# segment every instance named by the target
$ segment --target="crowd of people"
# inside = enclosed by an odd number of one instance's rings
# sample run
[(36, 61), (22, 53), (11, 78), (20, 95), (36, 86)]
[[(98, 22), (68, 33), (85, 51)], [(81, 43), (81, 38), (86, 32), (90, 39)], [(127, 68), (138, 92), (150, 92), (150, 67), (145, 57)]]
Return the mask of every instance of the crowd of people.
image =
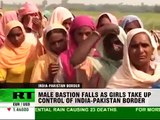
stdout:
[(138, 16), (132, 15), (128, 15), (118, 20), (113, 14), (107, 12), (100, 14), (98, 18), (95, 21), (92, 16), (82, 15), (76, 16), (66, 8), (62, 7), (57, 7), (51, 12), (46, 10), (42, 13), (33, 2), (25, 2), (18, 10), (12, 11), (0, 12), (0, 55), (0, 83), (81, 83), (83, 88), (110, 88), (108, 89), (117, 88), (156, 88), (160, 87), (160, 59), (159, 55), (160, 41), (157, 32), (153, 31), (149, 31), (145, 29), (141, 20)]

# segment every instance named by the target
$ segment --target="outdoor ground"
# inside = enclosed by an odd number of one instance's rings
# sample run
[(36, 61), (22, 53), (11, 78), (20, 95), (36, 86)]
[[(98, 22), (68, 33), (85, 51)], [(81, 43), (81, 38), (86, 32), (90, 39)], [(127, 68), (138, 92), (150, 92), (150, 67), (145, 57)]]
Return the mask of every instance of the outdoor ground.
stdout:
[[(160, 31), (160, 13), (148, 13), (150, 12), (144, 13), (125, 13), (115, 12), (111, 12), (119, 19), (124, 16), (127, 15), (131, 15), (129, 14), (136, 15), (141, 18), (141, 19), (143, 23), (145, 28), (149, 30), (154, 29), (159, 29)], [(71, 11), (76, 15), (89, 15), (93, 16), (95, 20), (96, 20), (101, 12), (91, 11)]]

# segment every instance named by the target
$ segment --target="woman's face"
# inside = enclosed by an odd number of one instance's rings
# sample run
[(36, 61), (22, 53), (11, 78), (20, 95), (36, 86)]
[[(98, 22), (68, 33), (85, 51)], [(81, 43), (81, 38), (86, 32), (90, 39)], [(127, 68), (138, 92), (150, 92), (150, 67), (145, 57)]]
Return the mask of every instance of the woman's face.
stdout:
[(112, 23), (111, 22), (107, 16), (105, 15), (106, 16), (102, 16), (99, 20), (97, 28), (104, 26), (106, 24)]
[(112, 59), (115, 60), (121, 60), (123, 57), (123, 45), (117, 36), (113, 34), (112, 34), (108, 35), (108, 36), (104, 38), (103, 42), (103, 46), (107, 56)]
[(152, 46), (149, 38), (147, 34), (145, 33), (139, 33), (137, 34), (133, 37), (131, 41), (128, 49), (129, 57), (130, 61), (136, 68), (139, 67), (146, 65), (150, 62), (151, 58), (151, 56), (153, 53), (154, 48)]
[(57, 54), (58, 55), (63, 52), (63, 51), (67, 49), (67, 35), (65, 35), (61, 32), (55, 32), (53, 29), (54, 33), (53, 31), (47, 38), (47, 45), (50, 51)]
[(130, 30), (137, 28), (141, 28), (141, 27), (138, 21), (136, 20), (132, 22), (127, 24), (124, 29), (124, 30), (127, 34)]
[(69, 30), (72, 22), (71, 18), (67, 18), (69, 19), (64, 20), (62, 24), (67, 30)]
[(84, 26), (80, 28), (75, 30), (74, 34), (74, 38), (78, 46), (84, 39), (85, 41), (88, 37), (93, 31), (90, 27), (86, 26)]
[(20, 46), (24, 40), (25, 38), (24, 34), (21, 28), (20, 27), (16, 27), (12, 29), (11, 29), (7, 37), (10, 42), (16, 47), (20, 47)]
[(28, 32), (30, 32), (33, 28), (34, 26), (35, 28), (35, 24), (33, 22), (33, 18), (36, 19), (38, 19), (40, 22), (41, 18), (39, 14), (40, 13), (34, 13), (32, 14), (28, 14), (23, 16), (22, 21), (22, 23), (24, 27), (27, 31)]

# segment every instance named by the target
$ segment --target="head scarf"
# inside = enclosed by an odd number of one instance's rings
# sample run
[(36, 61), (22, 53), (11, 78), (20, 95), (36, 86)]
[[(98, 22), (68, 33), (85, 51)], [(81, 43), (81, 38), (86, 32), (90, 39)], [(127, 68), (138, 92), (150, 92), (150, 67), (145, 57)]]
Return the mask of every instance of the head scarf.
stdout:
[(39, 11), (37, 7), (34, 3), (30, 1), (31, 2), (25, 2), (23, 5), (18, 11), (20, 18), (20, 19), (25, 15), (34, 13), (38, 13)]
[(73, 38), (75, 30), (76, 30), (84, 26), (86, 26), (90, 27), (94, 32), (95, 28), (96, 30), (95, 25), (91, 17), (87, 16), (77, 16), (73, 21), (71, 25), (71, 27), (69, 33), (70, 37), (69, 42), (68, 50), (64, 52), (60, 55), (60, 60), (61, 58), (63, 68), (65, 75), (66, 79), (70, 81), (65, 81), (68, 82), (72, 82), (73, 79), (75, 79), (75, 71), (71, 65), (70, 62), (70, 60), (74, 52), (76, 47), (77, 47), (77, 44), (75, 42), (74, 38)]
[[(119, 67), (121, 64), (121, 59), (120, 61), (116, 61), (111, 59), (106, 56), (103, 44), (103, 42), (104, 36), (100, 42), (99, 41), (98, 47), (99, 48), (97, 48), (101, 55), (101, 58), (97, 58), (89, 57), (90, 61), (91, 60), (94, 67), (102, 77), (107, 83), (107, 80), (111, 79), (110, 78), (115, 72)], [(119, 28), (120, 33), (117, 36), (123, 45), (124, 45), (125, 42), (127, 38), (127, 36), (124, 30), (120, 27)]]
[[(0, 68), (11, 68), (19, 66), (17, 65), (22, 65), (26, 64), (32, 60), (33, 60), (31, 55), (35, 53), (36, 52), (31, 51), (32, 49), (31, 50), (31, 45), (27, 42), (26, 41), (30, 38), (26, 36), (24, 28), (22, 24), (18, 21), (11, 21), (6, 25), (5, 29), (5, 33), (6, 37), (4, 44), (4, 45), (0, 50)], [(24, 41), (21, 45), (21, 46), (17, 48), (18, 47), (14, 47), (14, 46), (7, 38), (7, 36), (12, 29), (16, 27), (20, 27), (22, 31), (25, 36), (25, 40)]]
[(74, 18), (72, 14), (67, 8), (62, 7), (58, 7), (53, 10), (55, 11), (53, 11), (50, 19), (49, 22), (50, 25), (54, 23), (57, 23), (62, 24), (64, 20), (71, 18), (72, 21)]
[(84, 26), (86, 26), (90, 27), (94, 32), (95, 28), (95, 24), (90, 16), (79, 16), (75, 18), (71, 26), (69, 33), (70, 35), (69, 48), (73, 48), (77, 47), (77, 44), (75, 42), (74, 37), (73, 39), (74, 35), (75, 30), (76, 30)]
[(101, 14), (100, 14), (97, 21), (97, 24), (96, 29), (98, 27), (101, 17), (104, 15), (108, 16), (109, 19), (112, 24), (114, 24), (118, 25), (118, 22), (116, 17), (110, 13), (105, 12)]
[(37, 31), (34, 27), (32, 20), (34, 17), (37, 17), (38, 19), (42, 19), (42, 16), (37, 6), (36, 7), (36, 3), (35, 5), (34, 3), (30, 1), (31, 2), (25, 2), (22, 7), (18, 10), (18, 17), (21, 22), (22, 20), (22, 19), (25, 15), (37, 13), (37, 16), (31, 16), (29, 18), (29, 22), (27, 26), (31, 29), (36, 32)]
[(129, 16), (125, 16), (124, 19), (123, 17), (120, 23), (120, 25), (124, 30), (126, 26), (126, 25), (134, 21), (138, 21), (139, 24), (141, 28), (143, 28), (143, 24), (141, 20), (138, 16), (132, 15), (127, 15)]
[(149, 37), (151, 44), (152, 45), (154, 49), (153, 54), (153, 56), (156, 56), (157, 54), (157, 45), (154, 39), (148, 31), (142, 28), (135, 28), (137, 29), (133, 29), (130, 33), (130, 30), (129, 33), (127, 35), (127, 42), (124, 47), (124, 53), (123, 66), (130, 69), (131, 70), (129, 70), (132, 75), (132, 70), (129, 68), (133, 67), (130, 62), (128, 52), (129, 45), (132, 39), (136, 34), (141, 33), (146, 33)]
[(51, 63), (54, 64), (58, 63), (59, 62), (58, 60), (58, 56), (49, 50), (47, 44), (46, 45), (47, 41), (46, 36), (48, 32), (49, 32), (56, 29), (61, 29), (65, 31), (67, 33), (68, 33), (66, 29), (60, 24), (55, 24), (51, 25), (47, 27), (46, 28), (44, 32), (44, 39), (43, 37), (44, 46), (46, 50), (46, 54), (40, 57), (38, 61), (35, 64), (35, 66), (32, 73), (31, 81), (32, 83), (39, 82), (39, 81), (43, 82), (48, 80), (48, 68)]
[(113, 88), (117, 87), (122, 88), (122, 87), (127, 88), (146, 88), (150, 87), (152, 83), (153, 83), (159, 79), (160, 79), (160, 66), (157, 64), (156, 63), (154, 67), (155, 69), (154, 75), (152, 75), (145, 73), (142, 71), (137, 70), (130, 62), (129, 58), (128, 49), (131, 41), (134, 36), (139, 33), (144, 33), (148, 35), (150, 39), (151, 44), (154, 49), (153, 53), (154, 57), (157, 53), (157, 46), (155, 41), (151, 35), (148, 31), (142, 28), (137, 28), (128, 32), (127, 37), (127, 41), (125, 42), (124, 49), (124, 56), (123, 61), (121, 67), (117, 70), (116, 74), (112, 77), (108, 86), (109, 88)]
[(57, 29), (61, 29), (64, 30), (68, 35), (67, 29), (66, 31), (65, 27), (60, 24), (55, 23), (55, 24), (50, 25), (46, 28), (44, 32), (44, 36), (43, 41), (45, 49), (46, 50), (48, 55), (54, 59), (57, 59), (57, 55), (52, 52), (51, 53), (47, 45), (47, 41), (46, 37), (47, 33), (53, 30)]
[(5, 25), (9, 22), (13, 20), (18, 20), (18, 19), (16, 11), (7, 11), (7, 13), (6, 11), (0, 21), (0, 46), (2, 46), (4, 42), (5, 38), (5, 34), (4, 31), (5, 31), (4, 28), (5, 30)]

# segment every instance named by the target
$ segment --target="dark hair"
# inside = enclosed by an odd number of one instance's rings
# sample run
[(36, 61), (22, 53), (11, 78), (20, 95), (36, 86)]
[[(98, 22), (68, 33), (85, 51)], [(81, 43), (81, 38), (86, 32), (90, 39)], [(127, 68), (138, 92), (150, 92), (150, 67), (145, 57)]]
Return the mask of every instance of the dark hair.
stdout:
[(46, 39), (48, 40), (52, 33), (62, 33), (65, 37), (67, 35), (66, 31), (62, 29), (57, 29), (59, 28), (55, 29), (54, 29), (50, 31), (46, 34)]

